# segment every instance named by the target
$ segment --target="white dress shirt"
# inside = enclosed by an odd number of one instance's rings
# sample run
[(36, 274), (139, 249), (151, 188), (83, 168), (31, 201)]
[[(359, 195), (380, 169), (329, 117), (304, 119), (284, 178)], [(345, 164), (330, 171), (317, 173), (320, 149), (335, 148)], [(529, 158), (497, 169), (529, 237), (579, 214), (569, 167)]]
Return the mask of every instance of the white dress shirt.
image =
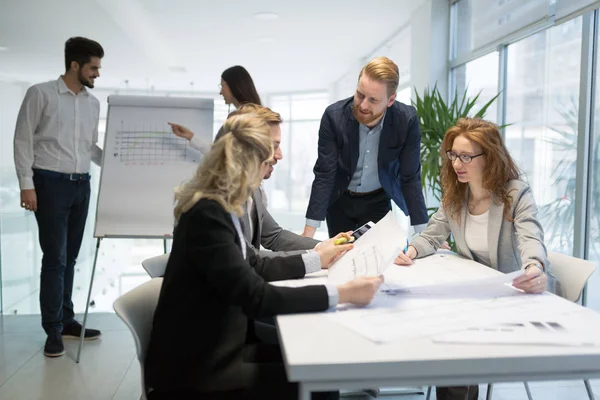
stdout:
[(36, 168), (69, 174), (74, 173), (89, 173), (91, 160), (100, 166), (103, 151), (97, 146), (100, 103), (85, 87), (76, 95), (66, 85), (62, 76), (55, 80), (34, 85), (28, 89), (18, 115), (14, 140), (14, 157), (17, 174), (21, 190), (34, 188), (32, 168)]

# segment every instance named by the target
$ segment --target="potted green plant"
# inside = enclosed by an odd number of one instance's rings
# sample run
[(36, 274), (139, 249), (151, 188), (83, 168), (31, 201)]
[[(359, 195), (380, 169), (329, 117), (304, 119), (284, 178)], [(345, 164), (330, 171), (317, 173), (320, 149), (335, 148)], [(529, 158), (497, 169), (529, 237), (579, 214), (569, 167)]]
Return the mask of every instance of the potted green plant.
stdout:
[[(474, 109), (478, 102), (481, 92), (469, 99), (466, 88), (462, 95), (455, 91), (454, 96), (446, 102), (436, 85), (432, 90), (426, 89), (421, 96), (415, 89), (416, 101), (412, 102), (415, 107), (419, 117), (421, 132), (421, 153), (422, 181), (423, 189), (432, 195), (440, 203), (442, 196), (442, 191), (440, 179), (440, 171), (442, 159), (440, 153), (441, 144), (446, 131), (461, 117), (473, 117), (484, 118), (488, 109), (497, 98), (498, 94), (482, 106), (476, 113)], [(428, 212), (430, 216), (436, 211), (437, 207), (429, 207)]]

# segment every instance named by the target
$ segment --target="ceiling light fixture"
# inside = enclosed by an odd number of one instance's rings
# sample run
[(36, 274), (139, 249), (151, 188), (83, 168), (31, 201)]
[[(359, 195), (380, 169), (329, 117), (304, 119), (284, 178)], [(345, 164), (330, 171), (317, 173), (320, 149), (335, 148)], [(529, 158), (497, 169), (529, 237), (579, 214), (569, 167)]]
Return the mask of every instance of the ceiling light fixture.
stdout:
[(279, 14), (272, 12), (258, 12), (254, 14), (254, 17), (261, 20), (275, 20), (279, 18)]
[(0, 46), (0, 51), (8, 51), (9, 49), (8, 47)]
[(171, 72), (176, 73), (185, 73), (187, 72), (187, 68), (183, 66), (170, 66), (169, 69)]

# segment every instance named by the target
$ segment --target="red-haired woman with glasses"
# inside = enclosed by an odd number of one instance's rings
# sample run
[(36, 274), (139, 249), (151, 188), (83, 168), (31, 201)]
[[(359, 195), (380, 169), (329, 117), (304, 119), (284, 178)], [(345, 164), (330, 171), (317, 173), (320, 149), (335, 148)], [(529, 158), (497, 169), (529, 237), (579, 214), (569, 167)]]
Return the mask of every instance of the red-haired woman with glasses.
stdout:
[(541, 293), (546, 290), (547, 280), (546, 272), (547, 262), (547, 252), (543, 242), (543, 229), (537, 217), (537, 208), (530, 186), (519, 179), (519, 171), (505, 145), (496, 125), (482, 119), (462, 118), (444, 134), (441, 151), (444, 157), (441, 173), (441, 179), (443, 194), (441, 207), (431, 218), (425, 231), (409, 244), (408, 250), (396, 258), (395, 263), (399, 265), (411, 265), (414, 258), (421, 258), (436, 252), (452, 232), (459, 254), (505, 273), (525, 268), (526, 274), (516, 279), (513, 286), (530, 293)]

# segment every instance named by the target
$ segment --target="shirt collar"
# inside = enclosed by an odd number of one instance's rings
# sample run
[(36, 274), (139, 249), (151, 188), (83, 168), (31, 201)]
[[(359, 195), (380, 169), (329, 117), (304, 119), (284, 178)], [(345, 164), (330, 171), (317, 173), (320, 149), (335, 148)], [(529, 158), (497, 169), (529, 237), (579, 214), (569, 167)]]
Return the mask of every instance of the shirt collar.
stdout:
[[(68, 93), (74, 94), (67, 86), (62, 75), (60, 75), (57, 81), (58, 87), (59, 94)], [(84, 85), (80, 93), (84, 95), (88, 95), (89, 93), (86, 87)]]

